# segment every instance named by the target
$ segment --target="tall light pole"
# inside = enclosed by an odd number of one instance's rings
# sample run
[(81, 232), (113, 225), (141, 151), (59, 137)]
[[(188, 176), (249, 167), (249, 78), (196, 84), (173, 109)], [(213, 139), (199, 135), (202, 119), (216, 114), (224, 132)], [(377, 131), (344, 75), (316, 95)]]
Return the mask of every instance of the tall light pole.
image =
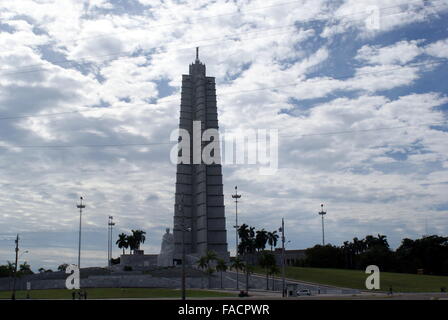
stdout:
[(112, 237), (113, 227), (115, 224), (113, 221), (113, 216), (109, 216), (108, 219), (109, 219), (108, 222), (108, 267), (110, 268), (112, 264), (111, 259), (112, 261), (112, 243), (113, 235)]
[(282, 218), (282, 225), (280, 229), (279, 230), (282, 234), (281, 238), (282, 244), (282, 253), (281, 257), (282, 263), (282, 297), (285, 297), (285, 286), (286, 288), (285, 281), (285, 233), (284, 222), (284, 218)]
[(320, 215), (321, 215), (322, 219), (322, 246), (325, 246), (324, 228), (324, 217), (326, 214), (326, 213), (323, 209), (323, 204), (321, 204), (321, 211), (317, 213)]
[(80, 204), (76, 206), (79, 210), (80, 209), (79, 228), (79, 234), (78, 253), (78, 267), (80, 271), (81, 265), (80, 267), (81, 255), (81, 237), (82, 219), (82, 209), (86, 208), (85, 207), (85, 205), (83, 205), (83, 198), (81, 195), (80, 200)]
[(17, 273), (18, 261), (19, 243), (19, 236), (18, 233), (15, 242), (15, 258), (14, 273), (13, 286), (13, 290), (11, 299), (14, 300), (15, 300), (16, 296), (16, 283)]
[[(238, 199), (242, 198), (240, 197), (242, 196), (237, 193), (237, 186), (235, 186), (235, 194), (231, 196), (234, 200), (235, 198), (235, 216), (236, 222), (234, 228), (235, 228), (236, 236), (236, 252), (235, 256), (237, 260), (239, 256), (238, 251), (238, 227), (239, 229), (238, 220)], [(239, 289), (239, 272), (237, 267), (236, 269), (236, 287), (238, 291)]]

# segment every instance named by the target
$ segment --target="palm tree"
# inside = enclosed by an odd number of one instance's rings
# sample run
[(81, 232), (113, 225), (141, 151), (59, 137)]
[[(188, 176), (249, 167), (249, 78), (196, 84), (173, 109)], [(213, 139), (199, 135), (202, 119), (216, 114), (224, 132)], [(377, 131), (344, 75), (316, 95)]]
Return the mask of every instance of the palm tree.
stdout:
[[(198, 267), (203, 270), (207, 269), (208, 265), (207, 258), (206, 256), (202, 256), (202, 258), (201, 256), (197, 262)], [(201, 281), (202, 283), (202, 280)], [(203, 285), (202, 286), (203, 288)]]
[[(231, 261), (230, 268), (237, 271), (243, 271), (245, 266), (244, 262), (238, 257), (234, 257), (236, 258), (231, 258)], [(238, 287), (238, 284), (237, 285)]]
[(266, 290), (269, 290), (269, 273), (272, 266), (277, 264), (276, 263), (275, 257), (272, 252), (263, 251), (262, 254), (259, 259), (259, 265), (266, 270)]
[(126, 250), (129, 246), (128, 237), (125, 233), (122, 233), (118, 235), (118, 241), (117, 239), (116, 243), (120, 249), (123, 249), (123, 256), (125, 253), (125, 248)]
[(389, 243), (388, 245), (387, 237), (386, 235), (382, 235), (378, 234), (378, 241), (380, 245), (386, 248), (389, 248)]
[(217, 262), (216, 269), (219, 273), (220, 271), (221, 289), (223, 288), (223, 272), (226, 272), (228, 268), (227, 264), (226, 264), (225, 260), (221, 259), (218, 259)]
[(267, 234), (268, 240), (267, 238), (268, 244), (271, 248), (271, 251), (273, 251), (273, 248), (276, 247), (279, 237), (276, 230), (272, 232), (268, 232)]
[(31, 269), (29, 264), (26, 261), (24, 262), (20, 265), (19, 266), (19, 270), (20, 274), (24, 275), (27, 274), (33, 274), (33, 271)]
[(255, 243), (257, 251), (261, 251), (265, 249), (267, 241), (268, 241), (268, 232), (264, 229), (256, 231)]
[(244, 224), (238, 228), (238, 233), (240, 240), (239, 247), (238, 245), (238, 250), (239, 254), (243, 255), (247, 254), (254, 253), (257, 247), (256, 244), (255, 232), (255, 228), (254, 227), (250, 227), (245, 224)]
[(213, 262), (218, 260), (216, 253), (214, 251), (208, 250), (205, 255), (201, 257), (200, 258), (197, 263), (198, 267), (206, 272), (208, 276), (208, 286), (210, 289), (211, 283), (211, 276), (215, 270), (213, 266)]
[(145, 231), (139, 230), (131, 230), (132, 234), (132, 235), (135, 239), (135, 245), (136, 245), (135, 249), (138, 250), (140, 249), (140, 244), (144, 243), (146, 239), (145, 235), (146, 233)]
[(137, 241), (134, 235), (129, 235), (131, 236), (127, 236), (127, 240), (129, 245), (130, 253), (130, 254), (135, 250), (138, 248), (137, 243)]
[(208, 250), (206, 253), (205, 258), (207, 266), (206, 270), (208, 277), (208, 286), (210, 289), (211, 285), (211, 277), (215, 270), (213, 267), (213, 262), (217, 260), (217, 256), (215, 252), (214, 251)]
[(345, 241), (343, 244), (342, 249), (344, 253), (345, 259), (345, 267), (350, 269), (351, 267), (352, 269), (353, 261), (353, 250), (354, 252), (353, 246), (354, 248), (353, 243), (349, 242), (350, 241)]
[(64, 263), (58, 266), (58, 271), (65, 272), (68, 266), (68, 264), (66, 263)]
[(15, 263), (10, 261), (7, 261), (7, 269), (9, 270), (10, 274), (14, 272), (15, 268)]
[(245, 264), (246, 280), (246, 291), (248, 294), (249, 290), (249, 275), (253, 273), (255, 268), (254, 267), (253, 265), (247, 263)]
[(247, 252), (251, 242), (253, 241), (254, 232), (254, 228), (250, 228), (248, 225), (244, 224), (239, 227), (237, 231), (238, 233), (238, 237), (240, 238), (240, 242), (238, 246), (238, 253), (241, 255), (245, 255)]
[(253, 254), (256, 250), (257, 246), (255, 235), (255, 228), (244, 224), (238, 228), (238, 234), (241, 241), (238, 247), (238, 252), (245, 257), (246, 263), (245, 269), (246, 271), (246, 290), (248, 293), (249, 283), (249, 275), (250, 271), (249, 262), (249, 254), (253, 259)]
[(207, 251), (205, 256), (206, 256), (207, 263), (209, 263), (213, 261), (216, 261), (217, 260), (217, 256), (215, 252), (210, 250)]
[(375, 236), (374, 238), (372, 235), (367, 235), (364, 240), (365, 245), (367, 249), (369, 249), (374, 246), (375, 246), (376, 242)]
[(364, 245), (363, 240), (359, 240), (356, 236), (353, 240), (353, 244), (354, 250), (355, 255), (362, 253)]

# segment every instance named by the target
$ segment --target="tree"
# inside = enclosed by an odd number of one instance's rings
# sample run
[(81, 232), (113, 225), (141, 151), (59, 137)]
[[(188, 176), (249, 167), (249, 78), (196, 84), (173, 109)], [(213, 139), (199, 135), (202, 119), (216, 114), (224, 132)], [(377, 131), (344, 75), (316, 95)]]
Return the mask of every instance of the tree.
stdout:
[(346, 240), (343, 244), (343, 246), (341, 247), (344, 257), (344, 267), (347, 268), (351, 269), (353, 266), (353, 258), (354, 254), (353, 245), (351, 242), (347, 241)]
[(11, 277), (14, 271), (14, 266), (15, 264), (9, 261), (8, 260), (6, 265), (1, 265), (0, 268), (0, 277)]
[(51, 269), (46, 269), (42, 267), (38, 269), (38, 272), (41, 273), (49, 273), (54, 271)]
[(238, 236), (242, 242), (245, 241), (247, 241), (250, 237), (251, 230), (250, 230), (248, 225), (247, 224), (243, 224), (237, 229), (238, 235)]
[(245, 257), (246, 283), (246, 290), (248, 293), (249, 285), (249, 276), (250, 270), (249, 261), (249, 255), (253, 255), (257, 248), (255, 236), (255, 228), (244, 224), (238, 228), (238, 233), (240, 240), (238, 247), (238, 252)]
[(320, 245), (315, 245), (314, 247), (306, 249), (305, 252), (306, 257), (304, 262), (305, 266), (311, 267), (330, 268), (340, 268), (344, 266), (344, 258), (342, 249), (338, 247), (334, 246), (328, 244), (324, 246)]
[(274, 254), (271, 252), (263, 251), (262, 254), (259, 259), (259, 264), (264, 270), (265, 268), (266, 276), (266, 290), (269, 290), (269, 274), (271, 269), (273, 265), (276, 265), (276, 262)]
[(400, 267), (400, 271), (405, 272), (414, 273), (419, 269), (423, 269), (425, 273), (429, 274), (448, 275), (448, 237), (442, 237), (435, 235), (427, 236), (420, 239), (413, 240), (409, 239), (403, 239), (401, 245), (396, 251), (396, 256)]
[[(202, 256), (202, 258), (201, 256), (197, 262), (198, 267), (204, 271), (205, 269), (206, 271), (207, 265), (207, 261), (206, 256)], [(201, 284), (202, 283), (203, 276), (201, 279)], [(202, 289), (203, 288), (203, 284), (200, 285), (202, 285)]]
[(131, 230), (133, 236), (135, 240), (135, 249), (133, 250), (138, 250), (140, 249), (140, 245), (145, 242), (146, 238), (145, 233), (146, 235), (146, 232), (141, 230)]
[(223, 272), (226, 272), (228, 268), (227, 264), (226, 264), (225, 260), (221, 259), (217, 259), (216, 270), (221, 273), (220, 274), (221, 290), (223, 287)]
[(123, 256), (125, 253), (125, 248), (126, 250), (129, 246), (128, 236), (124, 233), (122, 233), (118, 235), (118, 240), (116, 242), (119, 248), (123, 250)]
[(357, 261), (357, 268), (363, 269), (372, 264), (380, 266), (383, 271), (392, 271), (396, 269), (395, 266), (394, 256), (392, 252), (389, 247), (388, 241), (386, 236), (378, 234), (377, 238), (376, 236), (368, 235), (359, 243), (363, 243), (362, 250), (360, 254), (358, 254)]
[(198, 267), (203, 270), (207, 268), (207, 261), (206, 256), (202, 256), (202, 258), (201, 256), (197, 262)]
[(215, 252), (208, 250), (206, 254), (207, 267), (206, 271), (208, 276), (208, 286), (210, 289), (211, 285), (211, 277), (215, 270), (213, 267), (213, 263), (217, 260), (217, 256)]
[(211, 277), (215, 270), (213, 266), (213, 262), (217, 260), (217, 256), (215, 252), (208, 250), (205, 255), (201, 257), (200, 258), (197, 263), (199, 268), (203, 269), (207, 273), (208, 279), (208, 286), (210, 289), (211, 283)]
[(251, 254), (254, 253), (257, 247), (255, 239), (255, 228), (253, 227), (249, 227), (248, 225), (244, 224), (238, 228), (238, 235), (240, 239), (240, 242), (238, 246), (238, 250), (239, 254), (247, 256), (247, 254)]
[(68, 264), (66, 263), (64, 263), (58, 266), (58, 271), (60, 271), (65, 272), (67, 267), (68, 267)]
[(29, 264), (26, 261), (24, 262), (20, 265), (19, 266), (19, 274), (22, 275), (33, 274), (32, 270), (31, 269)]
[(386, 237), (387, 236), (378, 234), (378, 237), (375, 237), (371, 235), (367, 235), (363, 241), (365, 244), (365, 250), (372, 249), (370, 248), (377, 247), (382, 247), (388, 249), (389, 249), (389, 245)]
[(9, 271), (10, 269), (11, 274), (14, 272), (15, 268), (15, 263), (10, 261), (7, 261), (7, 267)]
[(256, 231), (255, 242), (255, 244), (256, 250), (260, 252), (260, 251), (264, 250), (268, 241), (268, 232), (265, 230), (264, 229)]
[(129, 235), (131, 236), (127, 236), (128, 243), (129, 245), (130, 253), (134, 252), (134, 250), (138, 249), (136, 237), (135, 239), (134, 235)]
[(275, 248), (277, 244), (279, 237), (276, 230), (272, 232), (268, 232), (267, 234), (268, 240), (267, 238), (268, 244), (271, 248), (271, 250), (272, 252), (274, 247)]
[(215, 252), (210, 250), (209, 249), (206, 253), (206, 257), (207, 263), (209, 263), (217, 260), (217, 256)]
[(231, 269), (238, 271), (243, 271), (245, 267), (245, 265), (243, 261), (238, 257), (234, 257), (236, 258), (231, 258), (231, 263), (230, 265)]

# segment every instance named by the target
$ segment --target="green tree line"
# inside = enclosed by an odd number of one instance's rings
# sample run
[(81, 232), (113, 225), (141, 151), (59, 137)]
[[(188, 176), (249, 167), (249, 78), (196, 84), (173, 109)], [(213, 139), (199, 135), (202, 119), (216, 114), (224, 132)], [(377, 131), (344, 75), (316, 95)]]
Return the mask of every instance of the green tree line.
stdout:
[(342, 246), (326, 245), (316, 245), (305, 250), (305, 254), (306, 258), (298, 261), (295, 265), (306, 267), (336, 268), (353, 269), (364, 269), (369, 265), (377, 265), (381, 271), (408, 273), (421, 273), (437, 275), (448, 275), (448, 237), (444, 237), (436, 235), (426, 236), (415, 240), (407, 238), (403, 239), (399, 247), (395, 250), (391, 249), (385, 235), (378, 234), (377, 236), (368, 235), (363, 239), (354, 238), (352, 241), (345, 241)]

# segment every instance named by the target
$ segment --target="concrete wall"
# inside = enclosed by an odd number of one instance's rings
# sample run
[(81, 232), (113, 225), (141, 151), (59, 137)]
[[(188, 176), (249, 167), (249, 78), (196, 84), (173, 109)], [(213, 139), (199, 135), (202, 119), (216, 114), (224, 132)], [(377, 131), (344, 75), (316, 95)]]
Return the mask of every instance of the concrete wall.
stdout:
[(141, 254), (136, 254), (132, 255), (121, 255), (120, 258), (120, 267), (128, 266), (135, 267), (143, 267), (156, 266), (157, 264), (157, 256), (159, 255), (151, 254), (147, 255)]

